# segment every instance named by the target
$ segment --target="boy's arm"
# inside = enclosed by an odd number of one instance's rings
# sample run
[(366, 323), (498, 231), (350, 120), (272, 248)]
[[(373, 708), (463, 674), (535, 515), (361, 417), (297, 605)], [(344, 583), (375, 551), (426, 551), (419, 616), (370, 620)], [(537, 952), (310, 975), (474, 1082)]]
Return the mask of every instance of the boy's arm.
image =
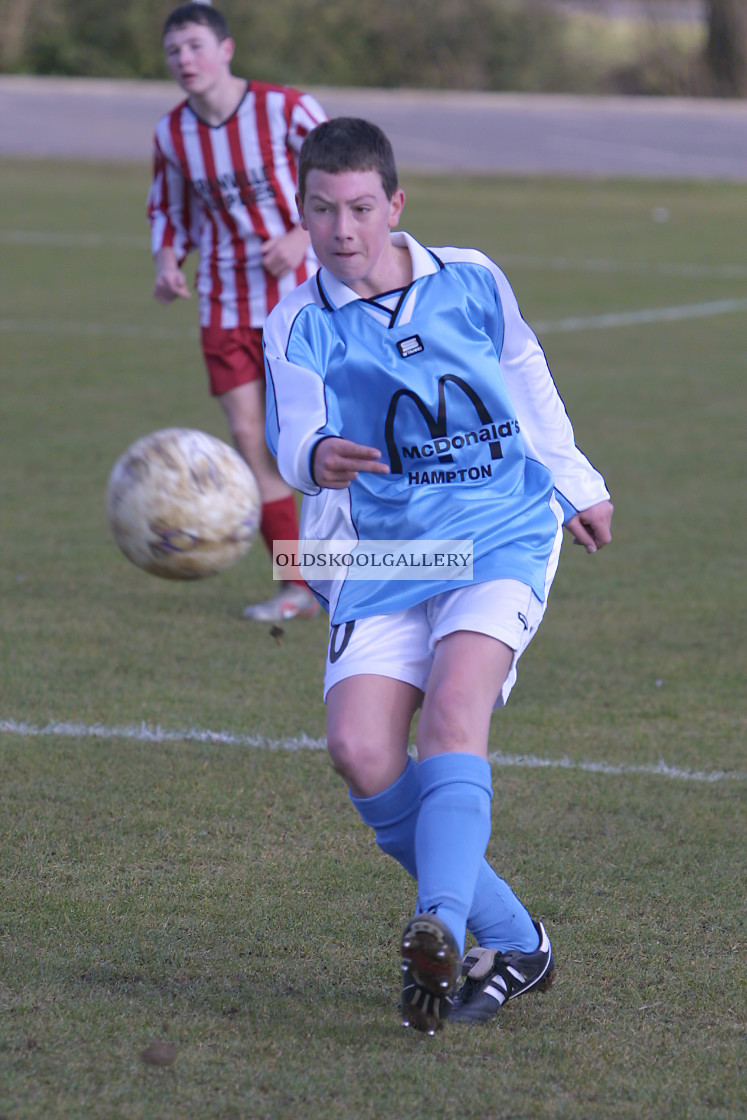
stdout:
[(288, 351), (297, 316), (303, 315), (303, 305), (297, 289), (271, 312), (264, 324), (263, 341), (266, 375), (266, 438), (268, 446), (277, 460), (280, 473), (291, 486), (305, 494), (319, 494), (321, 487), (313, 475), (312, 458), (315, 448), (325, 436), (337, 436), (338, 432), (329, 417), (323, 375), (323, 362), (312, 353), (311, 347), (304, 343), (300, 351), (289, 358)]
[(553, 473), (558, 498), (563, 509), (565, 523), (576, 538), (591, 552), (609, 541), (609, 521), (612, 511), (608, 491), (603, 478), (576, 445), (572, 426), (551, 374), (543, 351), (535, 335), (522, 317), (514, 294), (504, 275), (497, 269), (496, 275), (504, 321), (503, 338), (500, 353), (501, 369), (514, 404), (528, 454), (544, 463)]
[(339, 435), (339, 417), (332, 413), (326, 394), (323, 372), (326, 362), (326, 348), (319, 322), (306, 322), (306, 331), (297, 325), (304, 313), (304, 295), (300, 288), (273, 310), (264, 325), (263, 334), (266, 374), (266, 435), (268, 446), (277, 459), (280, 473), (291, 486), (305, 494), (316, 495), (323, 489), (344, 489), (362, 471), (388, 474), (389, 466), (380, 462), (381, 452), (377, 449), (360, 445)]
[(156, 269), (156, 278), (153, 294), (160, 302), (168, 303), (176, 298), (189, 296), (189, 290), (180, 267), (189, 251), (195, 247), (191, 233), (191, 226), (195, 219), (195, 205), (189, 186), (177, 164), (169, 159), (163, 150), (157, 133), (154, 141), (153, 174), (147, 205), (147, 213), (151, 229), (151, 246)]
[[(297, 176), (300, 149), (306, 136), (317, 125), (328, 118), (325, 112), (314, 96), (288, 87), (285, 94), (291, 107), (286, 141), (289, 157)], [(290, 231), (264, 241), (261, 251), (263, 268), (272, 276), (279, 277), (298, 268), (303, 262), (310, 243), (309, 234), (297, 223)]]

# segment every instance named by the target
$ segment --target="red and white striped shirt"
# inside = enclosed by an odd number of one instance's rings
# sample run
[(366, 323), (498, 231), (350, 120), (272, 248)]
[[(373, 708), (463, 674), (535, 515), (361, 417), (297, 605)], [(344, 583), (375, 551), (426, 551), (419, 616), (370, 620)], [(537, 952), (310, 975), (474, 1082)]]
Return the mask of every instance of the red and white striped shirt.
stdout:
[(196, 281), (201, 325), (228, 328), (239, 326), (261, 327), (274, 304), (314, 272), (318, 264), (310, 248), (300, 268), (275, 278), (262, 267), (261, 246), (268, 238), (280, 236), (299, 223), (295, 197), (297, 186), (297, 157), (306, 134), (327, 117), (313, 96), (285, 86), (251, 81), (239, 106), (228, 120), (215, 128), (202, 122), (184, 101), (159, 121), (155, 134), (153, 180), (147, 205), (153, 253), (172, 246), (180, 264), (192, 248), (200, 250)]

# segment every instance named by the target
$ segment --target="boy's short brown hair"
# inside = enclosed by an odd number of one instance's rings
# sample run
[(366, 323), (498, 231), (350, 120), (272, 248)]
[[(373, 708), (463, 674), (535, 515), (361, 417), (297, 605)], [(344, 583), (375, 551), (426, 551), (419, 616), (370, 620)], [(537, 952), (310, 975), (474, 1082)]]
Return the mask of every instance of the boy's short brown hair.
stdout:
[(310, 132), (304, 141), (299, 158), (299, 196), (303, 201), (306, 190), (306, 180), (309, 172), (314, 169), (334, 173), (351, 170), (362, 171), (373, 170), (379, 173), (387, 198), (391, 199), (398, 186), (398, 176), (394, 154), (388, 138), (378, 126), (360, 118), (346, 117), (336, 117), (320, 124)]
[(162, 38), (169, 32), (191, 23), (209, 27), (221, 42), (230, 36), (227, 23), (221, 12), (209, 3), (201, 2), (189, 2), (181, 5), (172, 11), (164, 23)]

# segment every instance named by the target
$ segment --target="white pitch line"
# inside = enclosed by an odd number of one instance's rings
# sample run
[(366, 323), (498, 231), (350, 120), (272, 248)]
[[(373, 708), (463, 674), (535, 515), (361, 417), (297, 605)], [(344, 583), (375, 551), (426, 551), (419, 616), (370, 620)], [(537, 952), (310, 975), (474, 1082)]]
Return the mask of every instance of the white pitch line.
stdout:
[(663, 308), (611, 313), (585, 317), (570, 317), (558, 320), (533, 322), (532, 327), (537, 335), (566, 332), (623, 327), (710, 317), (735, 312), (747, 311), (747, 298), (741, 298)]
[(304, 749), (313, 750), (326, 750), (326, 740), (311, 738), (305, 735), (289, 739), (275, 740), (260, 736), (237, 735), (229, 732), (194, 729), (173, 731), (143, 723), (116, 727), (53, 721), (41, 727), (21, 721), (0, 720), (0, 734), (11, 734), (26, 737), (60, 736), (65, 738), (80, 739), (90, 738), (109, 740), (125, 740), (141, 742), (195, 742), (211, 744), (241, 746), (260, 749), (292, 751)]
[(498, 255), (497, 260), (499, 264), (546, 271), (574, 271), (613, 275), (622, 273), (674, 277), (693, 279), (722, 279), (727, 280), (747, 278), (747, 264), (708, 265), (684, 262), (650, 262), (587, 258), (547, 257), (508, 253)]
[[(272, 739), (260, 736), (239, 735), (228, 732), (196, 729), (170, 730), (144, 723), (114, 727), (66, 722), (51, 722), (43, 726), (11, 720), (0, 720), (0, 733), (25, 737), (39, 737), (52, 736), (76, 739), (124, 740), (151, 743), (194, 742), (218, 745), (228, 745), (275, 751), (326, 750), (326, 740), (303, 735), (288, 739)], [(608, 776), (645, 775), (710, 784), (726, 781), (747, 782), (747, 772), (718, 770), (696, 771), (671, 765), (662, 761), (656, 764), (632, 765), (570, 759), (566, 756), (559, 759), (550, 759), (529, 755), (513, 755), (493, 751), (489, 756), (490, 763), (497, 767), (540, 769), (558, 769), (602, 774)]]
[(198, 329), (191, 327), (181, 330), (169, 327), (143, 326), (124, 323), (93, 323), (53, 320), (18, 319), (4, 318), (0, 320), (0, 332), (14, 333), (56, 335), (72, 335), (76, 337), (103, 338), (114, 337), (140, 339), (167, 340), (175, 341), (198, 336)]
[(46, 248), (109, 249), (135, 249), (142, 252), (148, 252), (150, 245), (148, 233), (144, 232), (141, 236), (131, 235), (114, 235), (91, 233), (56, 232), (51, 231), (0, 230), (0, 244), (34, 246)]
[(713, 783), (723, 781), (747, 781), (747, 772), (718, 770), (710, 771), (695, 771), (671, 765), (662, 760), (655, 764), (632, 765), (570, 759), (566, 756), (560, 759), (545, 759), (530, 755), (507, 755), (500, 752), (489, 753), (488, 759), (494, 766), (523, 767), (534, 769), (561, 769), (603, 774), (608, 776), (641, 775), (660, 776), (677, 780), (686, 780), (704, 783)]

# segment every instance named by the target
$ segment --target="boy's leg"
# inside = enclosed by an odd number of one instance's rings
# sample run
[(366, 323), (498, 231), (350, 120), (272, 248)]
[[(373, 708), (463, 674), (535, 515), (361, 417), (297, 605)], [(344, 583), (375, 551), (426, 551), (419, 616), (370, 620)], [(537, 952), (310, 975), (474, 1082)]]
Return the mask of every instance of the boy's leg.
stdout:
[[(380, 794), (387, 803), (386, 791), (402, 776), (408, 761), (408, 746), (412, 717), (420, 704), (430, 668), (431, 658), (427, 648), (430, 630), (423, 607), (416, 607), (384, 616), (376, 616), (331, 626), (324, 685), (324, 698), (327, 709), (327, 744), (334, 766), (345, 780), (354, 799), (370, 799), (375, 805)], [(377, 814), (377, 824), (386, 824), (389, 808), (386, 804), (382, 813)], [(398, 816), (397, 803), (392, 811)]]
[[(449, 729), (450, 712), (470, 715), (474, 749), (487, 750), (490, 715), (484, 703), (479, 711), (472, 705), (472, 684), (485, 696), (496, 686), (494, 709), (505, 705), (516, 679), (517, 663), (540, 627), (556, 565), (563, 530), (559, 525), (553, 550), (548, 561), (544, 601), (540, 601), (527, 585), (515, 580), (501, 580), (469, 586), (434, 599), (429, 607), (435, 656), (424, 707), (425, 721), (421, 718), (419, 746), (423, 757), (435, 751), (448, 752), (451, 744), (461, 741)], [(507, 884), (482, 863), (469, 916), (469, 929), (482, 947), (503, 951), (535, 952), (541, 937), (535, 923)], [(491, 661), (482, 657), (481, 650), (490, 650), (492, 640), (503, 653), (492, 683), (480, 675), (483, 669), (492, 674)]]
[[(486, 753), (490, 715), (514, 662), (514, 650), (496, 638), (472, 631), (452, 631), (439, 641), (425, 694), (418, 732), (421, 786), (421, 804), (415, 834), (419, 913), (406, 929), (402, 944), (405, 984), (403, 994), (403, 1024), (434, 1032), (447, 1017), (470, 1022), (490, 1020), (505, 1000), (540, 983), (552, 966), (552, 955), (543, 929), (534, 926), (525, 911), (533, 954), (514, 953), (510, 958), (483, 948), (460, 992), (454, 993), (454, 949), (461, 953), (490, 831), (491, 772)], [(500, 982), (504, 985), (496, 998), (492, 989)], [(475, 967), (481, 975), (471, 979)]]
[[(328, 741), (333, 761), (351, 788), (351, 796), (364, 821), (375, 828), (378, 845), (416, 876), (415, 833), (421, 798), (420, 767), (406, 754), (410, 721), (422, 695), (416, 681), (424, 687), (432, 669), (433, 655), (423, 656), (423, 631), (429, 629), (421, 613), (413, 609), (385, 619), (369, 619), (346, 626), (345, 641), (331, 641), (325, 682), (328, 711)], [(448, 1012), (449, 996), (458, 969), (460, 949), (449, 927), (433, 915), (425, 915), (410, 922), (403, 938), (404, 985), (403, 990), (403, 1020), (426, 1030), (436, 1030)], [(489, 933), (487, 926), (501, 918), (512, 927), (499, 947), (508, 949), (514, 944), (517, 909), (525, 916), (534, 947), (538, 936), (519, 901), (483, 859), (478, 870), (479, 895), (491, 895), (490, 905), (480, 902), (474, 932), (482, 942)], [(472, 761), (487, 768), (486, 761), (475, 756)], [(390, 679), (386, 674), (394, 672), (405, 680)], [(509, 897), (500, 899), (501, 887)], [(374, 670), (363, 674), (364, 665)], [(393, 629), (398, 641), (391, 643)], [(446, 978), (448, 991), (441, 991)], [(479, 733), (486, 734), (486, 722)], [(484, 785), (482, 771), (477, 778)]]
[(224, 411), (235, 447), (249, 465), (256, 478), (263, 504), (272, 503), (292, 496), (292, 490), (280, 475), (275, 460), (268, 448), (265, 437), (265, 385), (263, 379), (255, 379), (218, 394), (218, 401)]
[(421, 805), (417, 821), (415, 841), (420, 908), (434, 911), (448, 924), (459, 944), (463, 947), (467, 922), (490, 833), (491, 770), (486, 756), (490, 718), (494, 704), (513, 662), (514, 652), (504, 643), (486, 635), (459, 630), (444, 637), (436, 647), (418, 728), (418, 752), (420, 761)]
[[(395, 768), (374, 784), (367, 780), (366, 788), (370, 793), (352, 791), (351, 798), (364, 823), (373, 828), (380, 849), (395, 858), (414, 879), (418, 878), (415, 854), (415, 830), (421, 797), (420, 767), (405, 753), (410, 720), (432, 672), (434, 653), (426, 649), (432, 632), (424, 609), (417, 608), (384, 618), (359, 621), (346, 630), (346, 639), (341, 642), (339, 636), (331, 642), (325, 682), (328, 698), (332, 698), (336, 680), (344, 684), (347, 674), (379, 674), (379, 684), (370, 692), (372, 703), (366, 739), (374, 753), (385, 726), (381, 718), (389, 719), (390, 713), (385, 674), (390, 673), (413, 684), (412, 699), (397, 733), (403, 746)], [(529, 950), (536, 947), (537, 936), (528, 913), (508, 886), (484, 859), (480, 865), (467, 927), (481, 946), (504, 950)], [(347, 709), (334, 700), (328, 714), (333, 742), (360, 733), (362, 711), (357, 697)], [(338, 706), (352, 725), (349, 734), (337, 714)], [(480, 734), (488, 734), (486, 725)]]
[[(400, 800), (404, 814), (408, 814), (411, 785), (408, 764), (408, 746), (410, 723), (422, 697), (419, 689), (400, 680), (374, 674), (359, 674), (342, 679), (331, 687), (327, 695), (327, 746), (334, 768), (344, 779), (356, 805), (363, 799), (370, 802), (385, 798), (392, 803), (392, 813), (397, 817)], [(401, 798), (397, 793), (397, 788), (401, 789)]]
[[(249, 328), (224, 329), (208, 327), (201, 330), (201, 340), (212, 395), (216, 396), (225, 414), (234, 445), (255, 475), (262, 503), (260, 531), (271, 556), (275, 540), (298, 540), (299, 525), (293, 491), (282, 478), (265, 439), (265, 387), (261, 329)], [(319, 612), (319, 604), (301, 579), (281, 584), (278, 593), (266, 602), (246, 607), (244, 617), (258, 621), (281, 621), (296, 617), (313, 617)]]
[[(282, 478), (265, 440), (265, 380), (254, 380), (221, 394), (218, 399), (226, 415), (234, 444), (253, 472), (259, 488), (262, 504), (260, 532), (271, 557), (275, 540), (298, 541), (299, 524), (293, 491)], [(279, 584), (279, 592), (264, 603), (254, 604), (244, 609), (243, 616), (254, 621), (280, 621), (298, 617), (313, 617), (319, 612), (319, 605), (302, 580)]]
[[(417, 767), (408, 757), (409, 725), (423, 694), (415, 685), (384, 675), (358, 674), (344, 677), (329, 686), (326, 696), (328, 749), (336, 770), (344, 777), (356, 804), (364, 803), (386, 809), (377, 831), (377, 839), (395, 858), (402, 859), (414, 870), (409, 858), (412, 846), (413, 818), (418, 814)], [(401, 1002), (403, 1023), (434, 1034), (446, 1017), (461, 968), (461, 952), (448, 926), (433, 915), (411, 919), (402, 940), (403, 993)]]
[(415, 852), (418, 877), (418, 913), (406, 927), (401, 945), (403, 974), (402, 1023), (433, 1034), (449, 1015), (460, 970), (467, 920), (490, 833), (491, 772), (487, 757), (487, 729), (492, 708), (513, 661), (513, 651), (502, 643), (481, 634), (458, 632), (447, 635), (437, 646), (425, 694), (418, 732), (421, 802), (415, 829)]
[[(351, 794), (351, 799), (365, 824), (374, 829), (377, 843), (382, 851), (396, 860), (413, 879), (417, 880), (415, 849), (415, 832), (421, 797), (420, 774), (417, 762), (409, 757), (401, 776), (389, 787), (371, 798), (358, 798)], [(528, 912), (507, 883), (499, 877), (487, 860), (483, 860), (479, 869), (472, 904), (467, 920), (467, 928), (480, 946), (503, 951), (517, 950), (527, 952), (536, 946), (537, 934)]]

